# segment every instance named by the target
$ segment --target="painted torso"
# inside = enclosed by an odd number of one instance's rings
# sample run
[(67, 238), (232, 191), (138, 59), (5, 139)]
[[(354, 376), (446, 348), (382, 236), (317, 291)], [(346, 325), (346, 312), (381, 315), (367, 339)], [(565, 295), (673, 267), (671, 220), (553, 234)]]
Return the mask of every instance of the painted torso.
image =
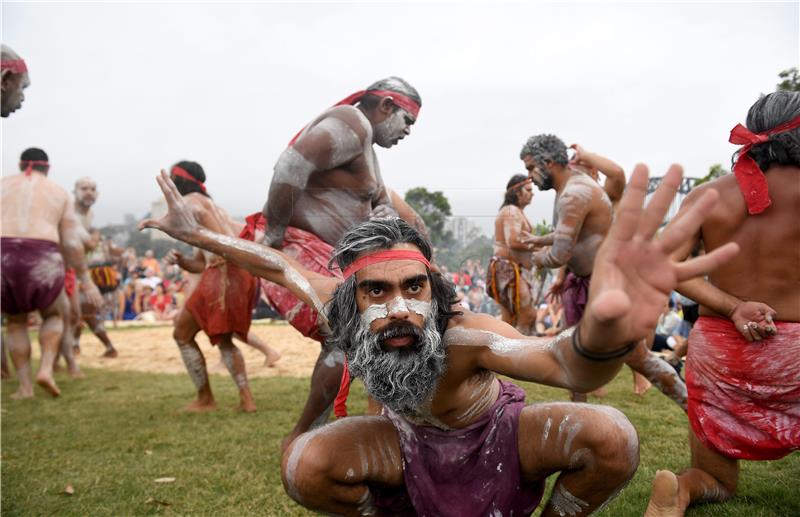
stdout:
[(508, 241), (518, 241), (521, 232), (532, 233), (532, 226), (525, 215), (522, 209), (513, 205), (506, 205), (500, 211), (495, 220), (495, 236), (493, 248), (493, 254), (498, 257), (510, 259), (516, 262), (526, 269), (531, 269), (533, 265), (531, 252), (527, 249), (514, 248), (514, 243)]
[(556, 212), (563, 213), (570, 211), (573, 207), (565, 206), (566, 192), (571, 193), (568, 203), (581, 203), (588, 204), (588, 209), (579, 230), (573, 249), (571, 257), (567, 263), (569, 270), (579, 276), (587, 276), (591, 274), (596, 254), (612, 223), (612, 206), (607, 194), (592, 178), (585, 174), (579, 173), (571, 176), (556, 200)]
[(45, 240), (60, 243), (59, 225), (65, 213), (65, 207), (68, 203), (68, 193), (42, 174), (34, 172), (29, 176), (20, 174), (4, 177), (2, 181), (2, 237), (21, 237)]

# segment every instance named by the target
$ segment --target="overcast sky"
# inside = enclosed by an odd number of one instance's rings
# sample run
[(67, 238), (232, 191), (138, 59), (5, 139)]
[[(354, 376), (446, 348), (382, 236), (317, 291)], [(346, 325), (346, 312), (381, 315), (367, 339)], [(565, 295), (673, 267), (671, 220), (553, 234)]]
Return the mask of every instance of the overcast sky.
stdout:
[[(27, 60), (32, 82), (22, 109), (2, 121), (3, 174), (16, 173), (20, 151), (32, 146), (44, 148), (52, 161), (51, 178), (70, 189), (79, 176), (95, 177), (101, 194), (96, 206), (96, 225), (121, 222), (126, 212), (142, 217), (159, 194), (154, 178), (158, 170), (184, 158), (200, 162), (207, 172), (209, 193), (232, 214), (243, 215), (261, 209), (276, 160), (290, 138), (314, 116), (338, 100), (382, 77), (398, 74), (419, 89), (424, 105), (411, 136), (392, 149), (378, 151), (385, 182), (402, 193), (416, 185), (445, 192), (456, 215), (469, 216), (488, 230), (510, 175), (525, 172), (517, 154), (528, 136), (548, 132), (608, 156), (630, 171), (636, 162), (646, 162), (659, 176), (673, 161), (683, 164), (689, 176), (703, 176), (714, 162), (729, 166), (733, 148), (727, 135), (761, 93), (773, 92), (779, 71), (798, 64), (798, 3), (585, 3), (426, 2), (422, 3), (174, 3), (169, 5), (120, 3), (2, 3), (2, 40)], [(533, 222), (551, 218), (553, 192), (537, 194), (527, 212)]]

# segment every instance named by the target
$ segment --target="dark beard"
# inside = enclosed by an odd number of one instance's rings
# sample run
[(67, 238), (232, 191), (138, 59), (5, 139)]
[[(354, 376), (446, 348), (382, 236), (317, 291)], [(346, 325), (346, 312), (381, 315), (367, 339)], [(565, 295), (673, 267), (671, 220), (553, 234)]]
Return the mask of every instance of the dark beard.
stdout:
[[(438, 380), (446, 371), (446, 352), (439, 332), (436, 326), (436, 304), (432, 303), (431, 313), (425, 320), (423, 329), (406, 322), (394, 322), (377, 333), (373, 333), (365, 321), (361, 319), (353, 336), (351, 352), (348, 356), (348, 367), (352, 376), (361, 378), (369, 395), (385, 406), (400, 414), (416, 413), (424, 403), (429, 401), (436, 389)], [(414, 336), (417, 342), (405, 347), (396, 349), (382, 345), (385, 339), (402, 336)]]

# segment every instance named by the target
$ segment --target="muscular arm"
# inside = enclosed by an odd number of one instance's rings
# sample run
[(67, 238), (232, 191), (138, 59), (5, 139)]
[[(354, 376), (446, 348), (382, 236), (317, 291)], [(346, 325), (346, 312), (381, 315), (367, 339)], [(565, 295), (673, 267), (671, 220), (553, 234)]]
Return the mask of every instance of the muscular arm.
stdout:
[(295, 203), (300, 199), (312, 173), (329, 170), (349, 163), (364, 152), (364, 143), (367, 136), (366, 130), (354, 114), (344, 112), (342, 116), (330, 114), (305, 131), (295, 142), (284, 150), (276, 163), (267, 201), (263, 209), (268, 225), (263, 242), (275, 247), (281, 244), (285, 230), (291, 219)]
[[(572, 256), (574, 247), (591, 204), (591, 197), (587, 199), (587, 187), (580, 184), (568, 184), (558, 202), (558, 224), (553, 234), (553, 244), (535, 253), (533, 257), (536, 267), (558, 268), (568, 263)], [(591, 196), (591, 190), (588, 190), (588, 194)]]
[(587, 151), (577, 144), (570, 146), (577, 151), (577, 164), (587, 167), (595, 168), (606, 177), (603, 187), (612, 202), (620, 201), (625, 187), (626, 180), (623, 168), (613, 161), (596, 153)]

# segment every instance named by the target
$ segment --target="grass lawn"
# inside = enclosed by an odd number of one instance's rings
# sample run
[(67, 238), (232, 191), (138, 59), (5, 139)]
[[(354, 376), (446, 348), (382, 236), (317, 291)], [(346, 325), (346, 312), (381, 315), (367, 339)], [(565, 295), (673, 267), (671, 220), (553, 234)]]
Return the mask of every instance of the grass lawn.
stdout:
[[(2, 512), (3, 516), (30, 515), (309, 515), (285, 495), (280, 479), (278, 450), (281, 437), (291, 428), (298, 415), (308, 389), (308, 379), (282, 378), (254, 378), (252, 385), (259, 411), (253, 416), (233, 412), (237, 399), (232, 381), (218, 375), (211, 378), (220, 408), (216, 413), (195, 415), (177, 411), (194, 396), (188, 376), (88, 370), (86, 380), (73, 381), (61, 374), (57, 379), (64, 394), (60, 400), (51, 399), (36, 387), (36, 400), (19, 402), (8, 399), (16, 387), (16, 380), (2, 382)], [(641, 516), (649, 495), (651, 480), (657, 468), (681, 469), (688, 465), (687, 420), (681, 411), (653, 388), (642, 399), (632, 394), (630, 374), (624, 370), (610, 387), (606, 402), (622, 410), (638, 429), (641, 441), (641, 466), (631, 483), (601, 515), (614, 516)], [(800, 456), (796, 453), (777, 462), (743, 463), (739, 494), (731, 503), (694, 508), (688, 516), (800, 516)], [(531, 401), (565, 400), (566, 392), (523, 383)], [(366, 402), (360, 383), (355, 383), (349, 406), (352, 413), (364, 412)], [(175, 477), (174, 483), (155, 483), (156, 478)], [(63, 493), (67, 484), (75, 488), (72, 496)]]

